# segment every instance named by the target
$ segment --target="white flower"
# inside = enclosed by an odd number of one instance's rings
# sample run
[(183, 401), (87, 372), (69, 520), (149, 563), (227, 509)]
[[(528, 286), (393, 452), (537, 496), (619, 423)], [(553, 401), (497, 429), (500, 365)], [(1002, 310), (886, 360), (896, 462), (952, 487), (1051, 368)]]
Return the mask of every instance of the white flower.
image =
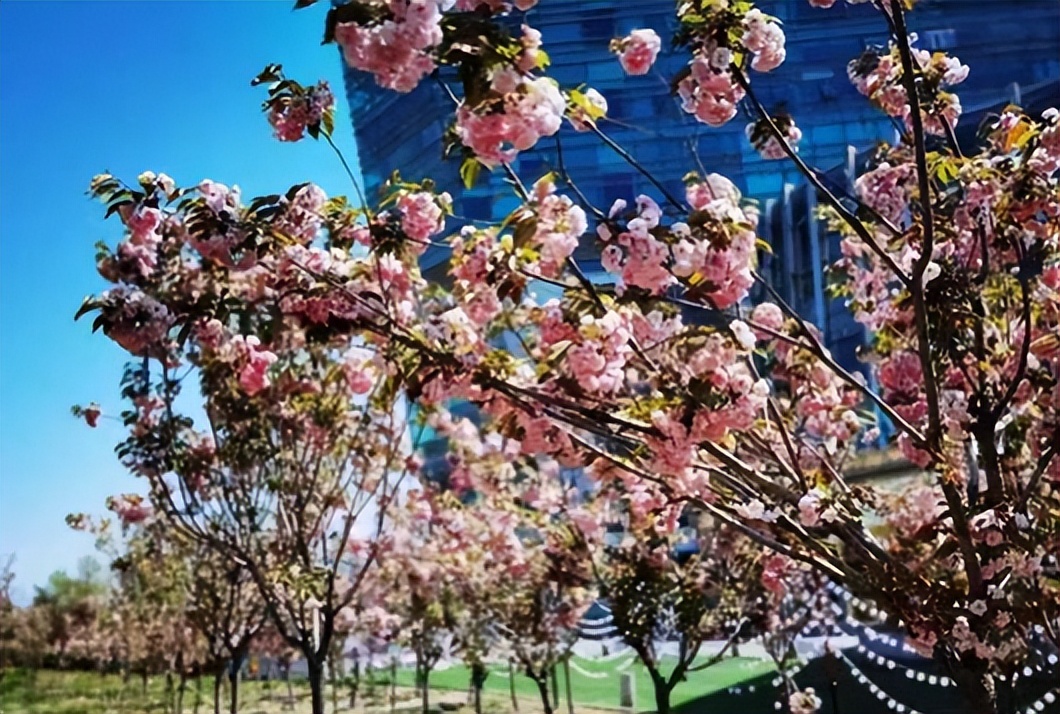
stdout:
[(729, 326), (734, 336), (740, 345), (747, 351), (752, 351), (756, 344), (756, 338), (754, 333), (747, 324), (739, 320), (734, 320)]

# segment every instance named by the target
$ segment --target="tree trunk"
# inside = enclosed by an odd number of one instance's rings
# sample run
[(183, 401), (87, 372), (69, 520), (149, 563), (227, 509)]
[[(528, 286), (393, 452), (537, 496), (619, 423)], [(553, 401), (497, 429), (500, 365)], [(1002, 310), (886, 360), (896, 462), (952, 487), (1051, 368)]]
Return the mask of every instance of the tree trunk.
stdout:
[(574, 709), (572, 693), (572, 689), (570, 669), (570, 656), (569, 653), (563, 661), (563, 670), (565, 681), (565, 692), (567, 703), (568, 714), (574, 714)]
[(350, 693), (349, 706), (352, 711), (356, 706), (358, 692), (360, 681), (360, 665), (358, 657), (355, 649), (355, 655), (351, 674)]
[(313, 659), (307, 658), (308, 675), (311, 693), (311, 710), (312, 714), (325, 714), (325, 703), (323, 687), (323, 668), (322, 663)]
[(121, 689), (120, 689), (118, 697), (118, 708), (119, 712), (124, 712), (126, 708), (126, 696), (128, 688), (130, 672), (126, 668), (123, 673)]
[(332, 700), (332, 708), (333, 714), (337, 714), (339, 709), (338, 702), (338, 669), (336, 663), (336, 658), (332, 653), (328, 659), (329, 678), (331, 682)]
[(553, 664), (551, 668), (551, 681), (552, 685), (551, 689), (552, 693), (552, 706), (553, 710), (557, 709), (559, 705), (559, 694), (558, 669), (556, 664)]
[(515, 672), (512, 662), (509, 659), (508, 675), (509, 673), (509, 689), (513, 712), (519, 713), (519, 707), (516, 693)]
[(221, 714), (221, 693), (224, 670), (222, 666), (215, 671), (214, 678), (213, 696), (214, 704), (214, 714)]
[(173, 712), (173, 707), (174, 691), (172, 670), (167, 669), (166, 674), (166, 682), (163, 697), (165, 709), (170, 712)]
[(416, 658), (415, 671), (415, 683), (420, 694), (422, 714), (429, 714), (429, 700), (428, 683), (429, 675), (427, 671), (426, 662), (421, 646), (417, 645), (415, 651)]
[(149, 675), (145, 666), (141, 674), (142, 695), (146, 698), (147, 692)]
[(397, 668), (397, 660), (395, 659), (391, 661), (390, 692), (390, 709), (393, 714), (396, 708), (396, 690)]
[(200, 672), (196, 677), (196, 697), (195, 701), (194, 714), (199, 714), (200, 707), (202, 699), (202, 677)]
[(671, 690), (669, 684), (663, 676), (655, 669), (649, 668), (649, 672), (652, 681), (657, 714), (669, 714), (670, 710), (670, 696)]
[(482, 714), (482, 691), (486, 680), (489, 674), (489, 670), (481, 663), (475, 663), (472, 668), (471, 677), (471, 682), (473, 690), (473, 697), (475, 714)]
[(969, 714), (1009, 714), (1010, 710), (1014, 711), (1010, 702), (1005, 702), (1010, 706), (1004, 706), (1002, 702), (1003, 698), (998, 687), (999, 683), (981, 666), (964, 666), (958, 661), (952, 661), (949, 668), (951, 676), (958, 686), (968, 707)]
[(183, 671), (181, 671), (179, 681), (176, 698), (176, 703), (175, 710), (176, 714), (182, 714), (185, 691), (187, 679), (187, 674)]
[(1008, 714), (1008, 710), (1000, 705), (996, 684), (989, 674), (980, 675), (968, 674), (959, 680), (961, 690), (969, 709), (969, 714)]
[(292, 684), (290, 677), (291, 662), (287, 662), (283, 668), (283, 674), (285, 682), (286, 682), (288, 707), (290, 708), (294, 708), (294, 696)]
[(543, 708), (543, 714), (554, 714), (554, 711), (548, 686), (547, 670), (539, 676), (530, 675), (537, 685)]
[(430, 703), (429, 682), (430, 670), (424, 665), (422, 669), (421, 680), (421, 708), (423, 714), (429, 714), (430, 710)]
[(230, 703), (229, 710), (230, 714), (237, 714), (239, 706), (239, 695), (240, 673), (237, 663), (233, 662), (229, 675), (230, 687)]

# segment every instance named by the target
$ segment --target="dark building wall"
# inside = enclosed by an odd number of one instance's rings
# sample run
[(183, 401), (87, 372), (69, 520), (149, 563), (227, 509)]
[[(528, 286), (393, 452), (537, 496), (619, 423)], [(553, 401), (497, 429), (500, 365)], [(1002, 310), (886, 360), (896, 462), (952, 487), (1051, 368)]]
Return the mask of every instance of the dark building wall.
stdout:
[[(669, 91), (668, 80), (687, 62), (687, 52), (669, 50), (668, 38), (676, 27), (674, 0), (541, 0), (527, 20), (543, 33), (544, 47), (552, 59), (551, 75), (567, 88), (587, 83), (609, 99), (609, 119), (599, 125), (675, 193), (682, 192), (681, 177), (691, 170), (718, 172), (731, 177), (747, 196), (763, 202), (763, 235), (774, 245), (774, 256), (764, 258), (763, 268), (781, 291), (804, 315), (824, 329), (829, 344), (845, 364), (853, 366), (853, 353), (864, 337), (840, 304), (824, 300), (822, 267), (839, 253), (836, 238), (822, 235), (811, 215), (815, 197), (805, 191), (801, 176), (785, 161), (762, 161), (743, 136), (748, 115), (741, 115), (721, 129), (701, 125), (683, 112)], [(775, 0), (761, 5), (784, 22), (789, 56), (783, 66), (766, 75), (751, 72), (756, 91), (768, 109), (786, 109), (805, 132), (800, 152), (811, 165), (827, 169), (839, 185), (849, 180), (850, 146), (856, 154), (895, 136), (893, 124), (859, 95), (846, 78), (846, 64), (869, 46), (887, 44), (887, 23), (870, 6), (839, 3), (829, 10), (813, 9), (806, 0)], [(967, 135), (987, 108), (1031, 94), (1060, 104), (1060, 0), (921, 0), (909, 20), (922, 48), (951, 52), (972, 68), (968, 80), (956, 88), (966, 112), (958, 131)], [(462, 192), (455, 161), (442, 162), (440, 142), (452, 112), (452, 101), (435, 82), (428, 80), (407, 96), (379, 89), (369, 75), (346, 71), (347, 90), (364, 177), (370, 194), (396, 169), (412, 180), (430, 176), (455, 196), (455, 213), (468, 218), (501, 217), (517, 204), (501, 175), (483, 172), (480, 186)], [(560, 133), (566, 167), (591, 201), (605, 210), (614, 199), (645, 193), (660, 198), (656, 189), (596, 137), (564, 126)], [(664, 50), (651, 75), (627, 78), (607, 43), (637, 27), (653, 27), (664, 39)], [(549, 138), (518, 158), (516, 168), (529, 181), (557, 166), (556, 140)], [(592, 278), (603, 278), (596, 263), (582, 259)], [(444, 259), (443, 252), (427, 253), (425, 268)], [(592, 255), (590, 235), (585, 252)]]
[[(679, 190), (681, 175), (699, 166), (728, 175), (750, 196), (764, 198), (780, 196), (785, 181), (796, 177), (783, 162), (765, 162), (748, 146), (743, 134), (746, 117), (738, 117), (721, 129), (701, 125), (683, 113), (669, 92), (668, 79), (686, 63), (686, 53), (665, 47), (654, 72), (644, 77), (625, 77), (607, 42), (637, 27), (653, 27), (666, 39), (677, 25), (673, 15), (674, 0), (646, 0), (636, 3), (613, 0), (541, 0), (527, 20), (543, 32), (544, 45), (552, 60), (551, 75), (567, 88), (585, 83), (601, 91), (610, 102), (609, 120), (600, 125), (663, 181)], [(768, 108), (784, 106), (804, 130), (803, 154), (812, 164), (828, 167), (842, 162), (848, 144), (863, 148), (893, 135), (890, 121), (860, 98), (845, 76), (846, 63), (871, 45), (886, 43), (885, 21), (867, 5), (838, 4), (830, 10), (813, 9), (806, 0), (776, 0), (763, 6), (785, 23), (788, 57), (784, 65), (766, 76), (751, 72), (757, 92)], [(1055, 0), (922, 0), (909, 20), (923, 48), (952, 51), (973, 69), (959, 93), (967, 112), (995, 103), (1014, 81), (1025, 87), (1052, 81), (1060, 97), (1060, 3)], [(459, 193), (455, 165), (441, 163), (440, 141), (453, 106), (438, 84), (428, 80), (408, 96), (378, 89), (370, 76), (348, 71), (347, 88), (363, 170), (370, 189), (377, 187), (395, 167), (411, 178), (430, 175), (455, 194)], [(601, 203), (651, 189), (626, 163), (592, 136), (562, 129), (566, 164), (591, 199)], [(520, 172), (530, 177), (556, 163), (554, 140), (544, 139), (538, 149), (521, 155)], [(459, 209), (475, 215), (497, 202), (490, 191), (479, 189), (458, 202)], [(490, 186), (504, 191), (496, 175)]]

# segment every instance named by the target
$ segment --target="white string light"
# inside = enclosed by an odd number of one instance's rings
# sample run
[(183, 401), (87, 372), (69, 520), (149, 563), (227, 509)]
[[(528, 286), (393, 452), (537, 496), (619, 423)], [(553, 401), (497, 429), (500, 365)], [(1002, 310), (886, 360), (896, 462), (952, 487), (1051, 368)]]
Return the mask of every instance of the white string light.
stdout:
[(1037, 700), (1030, 705), (1024, 710), (1024, 714), (1034, 714), (1044, 711), (1046, 706), (1055, 703), (1060, 696), (1060, 686), (1045, 693)]
[(842, 659), (850, 670), (853, 677), (861, 684), (867, 687), (871, 693), (875, 695), (877, 699), (886, 703), (887, 707), (901, 714), (922, 714), (911, 707), (903, 704), (892, 697), (861, 672), (861, 670), (841, 651), (837, 653), (839, 658)]

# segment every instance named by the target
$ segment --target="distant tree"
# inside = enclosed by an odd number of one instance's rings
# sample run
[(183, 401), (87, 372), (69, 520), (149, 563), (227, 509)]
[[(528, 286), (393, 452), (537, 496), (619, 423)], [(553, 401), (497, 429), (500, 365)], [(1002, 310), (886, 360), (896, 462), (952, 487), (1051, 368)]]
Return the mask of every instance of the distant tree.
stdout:
[(57, 666), (61, 668), (68, 666), (71, 646), (81, 645), (77, 654), (84, 654), (84, 644), (93, 638), (99, 615), (105, 603), (109, 587), (101, 565), (93, 557), (85, 556), (79, 561), (77, 575), (72, 577), (63, 570), (54, 571), (48, 578), (46, 585), (36, 587), (32, 604), (41, 614), (46, 628), (45, 637)]
[(0, 560), (0, 680), (1, 682), (11, 664), (9, 650), (12, 646), (16, 627), (16, 609), (12, 600), (12, 586), (15, 576), (13, 565), (15, 561), (15, 554), (10, 554), (6, 559)]

